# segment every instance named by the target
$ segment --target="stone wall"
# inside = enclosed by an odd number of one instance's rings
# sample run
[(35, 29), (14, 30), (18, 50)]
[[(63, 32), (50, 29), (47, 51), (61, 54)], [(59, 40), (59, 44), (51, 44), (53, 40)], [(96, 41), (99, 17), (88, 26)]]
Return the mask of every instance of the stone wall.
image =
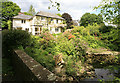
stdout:
[(25, 51), (18, 50), (14, 50), (12, 57), (12, 60), (16, 76), (18, 81), (60, 81), (59, 77), (56, 76), (51, 72), (45, 68), (36, 61), (31, 57), (24, 52)]
[[(87, 53), (86, 57), (88, 62), (91, 63), (99, 63), (110, 64), (116, 63), (116, 59), (115, 61), (117, 54), (120, 54), (118, 53), (109, 53), (105, 52), (107, 53)], [(106, 63), (104, 63), (104, 62), (105, 62)]]

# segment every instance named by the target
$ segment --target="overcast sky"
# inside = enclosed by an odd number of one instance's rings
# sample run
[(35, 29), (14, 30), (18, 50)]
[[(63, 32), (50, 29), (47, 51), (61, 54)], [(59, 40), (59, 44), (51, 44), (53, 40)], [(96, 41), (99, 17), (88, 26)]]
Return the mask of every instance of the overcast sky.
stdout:
[(35, 9), (36, 12), (43, 11), (54, 13), (58, 13), (63, 14), (65, 12), (70, 14), (73, 20), (77, 20), (80, 19), (81, 16), (87, 12), (92, 13), (98, 14), (98, 11), (93, 11), (94, 6), (100, 5), (98, 4), (103, 0), (53, 0), (51, 1), (56, 1), (60, 3), (60, 11), (59, 11), (55, 8), (48, 9), (48, 6), (52, 5), (51, 4), (49, 0), (9, 0), (12, 1), (15, 3), (17, 3), (21, 9), (21, 12), (26, 12), (28, 11), (31, 4), (32, 4)]

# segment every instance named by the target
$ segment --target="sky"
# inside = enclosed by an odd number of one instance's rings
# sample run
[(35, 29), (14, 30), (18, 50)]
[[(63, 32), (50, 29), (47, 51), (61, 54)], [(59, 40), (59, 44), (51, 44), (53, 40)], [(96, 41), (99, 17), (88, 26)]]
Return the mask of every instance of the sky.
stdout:
[(53, 7), (49, 9), (48, 8), (50, 5), (51, 7), (51, 4), (49, 0), (9, 0), (15, 3), (21, 8), (21, 12), (27, 12), (29, 9), (30, 5), (34, 5), (32, 6), (34, 7), (36, 12), (43, 11), (52, 13), (56, 14), (59, 13), (61, 14), (66, 13), (70, 14), (73, 20), (80, 20), (80, 19), (82, 16), (84, 14), (90, 12), (88, 13), (93, 13), (97, 14), (100, 12), (98, 11), (93, 10), (94, 7), (99, 5), (102, 0), (52, 0), (54, 3), (55, 1), (60, 3), (60, 11), (57, 10), (57, 8), (53, 8)]

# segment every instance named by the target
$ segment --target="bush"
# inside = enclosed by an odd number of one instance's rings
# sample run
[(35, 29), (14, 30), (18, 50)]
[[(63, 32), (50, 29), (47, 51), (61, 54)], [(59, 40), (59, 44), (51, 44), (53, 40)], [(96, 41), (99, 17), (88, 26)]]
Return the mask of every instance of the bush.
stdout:
[(106, 44), (109, 48), (113, 50), (120, 51), (120, 43), (119, 34), (119, 30), (117, 28), (113, 28), (109, 30), (111, 31), (109, 32), (103, 33), (101, 36), (101, 37), (104, 42), (105, 44), (106, 42)]
[(53, 70), (55, 66), (55, 61), (53, 57), (54, 56), (56, 51), (55, 48), (56, 45), (55, 40), (53, 36), (54, 35), (52, 35), (47, 31), (44, 32), (40, 34), (42, 35), (38, 36), (32, 36), (32, 41), (31, 46), (26, 48), (25, 51), (26, 53), (32, 57), (37, 61), (43, 66), (50, 70), (50, 71), (54, 71)]
[(83, 41), (87, 43), (89, 44), (85, 44), (88, 46), (87, 47), (95, 48), (102, 47), (106, 47), (107, 48), (105, 43), (101, 40), (101, 35), (100, 37), (101, 33), (99, 31), (100, 25), (95, 24), (93, 25), (89, 25), (86, 27), (82, 27), (84, 26), (78, 27), (74, 26), (73, 31), (72, 29), (72, 34), (74, 34), (76, 38), (79, 38)]
[(14, 49), (16, 49), (21, 46), (24, 48), (31, 44), (31, 37), (29, 33), (25, 31), (21, 30), (4, 30), (2, 33), (2, 42), (3, 54), (8, 55), (9, 55), (10, 52)]

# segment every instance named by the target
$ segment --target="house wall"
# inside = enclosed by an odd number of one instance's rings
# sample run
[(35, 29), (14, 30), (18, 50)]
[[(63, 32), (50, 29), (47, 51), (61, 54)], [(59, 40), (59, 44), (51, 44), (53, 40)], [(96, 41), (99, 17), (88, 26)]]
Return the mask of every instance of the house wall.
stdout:
[(22, 19), (13, 19), (13, 28), (16, 29), (18, 28), (16, 27), (22, 27), (22, 30), (26, 30), (24, 29), (29, 28), (29, 33), (30, 31), (30, 20), (25, 20), (25, 23), (22, 23)]
[[(36, 33), (40, 34), (40, 28), (42, 25), (42, 31), (43, 29), (44, 28), (48, 28), (50, 31), (50, 33), (54, 33), (58, 34), (56, 33), (60, 33), (61, 31), (60, 27), (59, 30), (56, 32), (55, 29), (56, 28), (59, 26), (63, 26), (63, 27), (66, 25), (62, 24), (63, 20), (54, 18), (50, 18), (39, 16), (34, 16), (33, 19), (29, 20), (25, 20), (27, 21), (24, 23), (20, 22), (23, 20), (21, 19), (13, 19), (13, 26), (14, 28), (18, 27), (22, 27), (22, 30), (26, 30), (24, 29), (29, 28), (29, 32), (31, 32), (34, 36)], [(35, 28), (38, 28), (38, 31), (35, 31)], [(35, 25), (39, 25), (40, 26), (35, 26)], [(50, 20), (53, 19), (52, 21)], [(58, 19), (58, 24), (57, 22)], [(43, 18), (45, 19), (42, 19)]]

